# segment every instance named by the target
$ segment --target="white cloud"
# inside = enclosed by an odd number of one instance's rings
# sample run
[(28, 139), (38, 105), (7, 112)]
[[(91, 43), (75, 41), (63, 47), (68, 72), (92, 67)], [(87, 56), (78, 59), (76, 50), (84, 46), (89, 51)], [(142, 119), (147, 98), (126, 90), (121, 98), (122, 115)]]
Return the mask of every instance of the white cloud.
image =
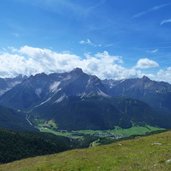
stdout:
[(101, 44), (97, 44), (93, 42), (89, 39), (85, 39), (87, 40), (81, 40), (79, 43), (83, 45), (88, 45), (96, 47), (101, 47), (102, 45)]
[(82, 40), (81, 39), (80, 44), (84, 44), (83, 45), (85, 44), (88, 45), (92, 45), (92, 43), (90, 39), (85, 39), (87, 40)]
[[(124, 62), (121, 56), (117, 56), (111, 55), (106, 51), (101, 53), (91, 54), (85, 54), (83, 57), (67, 52), (60, 53), (47, 49), (36, 48), (28, 46), (24, 46), (18, 49), (10, 47), (9, 49), (2, 50), (0, 53), (0, 77), (11, 77), (15, 76), (19, 74), (28, 75), (34, 75), (43, 72), (47, 73), (58, 72), (63, 72), (70, 71), (75, 68), (78, 67), (82, 68), (84, 72), (95, 75), (102, 79), (123, 79), (135, 77), (141, 77), (145, 74), (141, 70), (148, 68), (158, 67), (160, 65), (154, 61), (147, 58), (143, 58), (138, 60), (137, 64), (131, 68), (127, 68), (123, 66)], [(171, 67), (164, 70), (160, 69), (156, 74), (147, 74), (151, 79), (167, 81), (171, 82), (171, 77), (170, 79), (171, 71)]]
[(165, 25), (163, 24), (171, 23), (171, 19), (167, 19), (162, 21), (161, 21), (160, 25)]
[(169, 67), (165, 69), (160, 69), (154, 78), (154, 79), (162, 81), (170, 82), (171, 84), (171, 67)]
[(42, 72), (48, 73), (55, 72), (62, 72), (69, 71), (77, 67), (82, 68), (87, 73), (96, 75), (101, 78), (105, 78), (122, 79), (130, 77), (135, 77), (139, 76), (139, 72), (135, 69), (128, 69), (122, 66), (123, 62), (122, 57), (110, 55), (107, 51), (101, 53), (97, 53), (93, 55), (89, 54), (86, 54), (82, 57), (72, 54), (68, 52), (58, 53), (49, 49), (44, 49), (27, 46), (22, 47), (17, 49), (11, 47), (0, 54), (0, 77), (10, 77), (14, 76), (18, 74), (31, 75)]
[(141, 69), (145, 69), (159, 67), (159, 64), (155, 61), (148, 58), (142, 58), (138, 60), (136, 66), (134, 67)]
[(159, 69), (161, 70), (157, 71), (157, 73), (153, 74), (147, 74), (147, 76), (153, 80), (159, 81), (163, 81), (171, 83), (171, 76), (170, 78), (171, 74), (171, 67), (168, 67), (164, 69)]
[(122, 79), (130, 77), (136, 77), (138, 76), (138, 72), (134, 69), (127, 69), (120, 65), (123, 63), (121, 56), (112, 56), (106, 51), (102, 52), (104, 53), (98, 53), (94, 55), (86, 55), (84, 60), (82, 61), (82, 65), (80, 66), (85, 72), (96, 75), (101, 78), (103, 79), (105, 78)]
[(138, 18), (143, 16), (147, 14), (152, 12), (157, 11), (163, 8), (171, 5), (171, 3), (168, 3), (164, 4), (158, 5), (143, 11), (136, 14), (131, 18)]

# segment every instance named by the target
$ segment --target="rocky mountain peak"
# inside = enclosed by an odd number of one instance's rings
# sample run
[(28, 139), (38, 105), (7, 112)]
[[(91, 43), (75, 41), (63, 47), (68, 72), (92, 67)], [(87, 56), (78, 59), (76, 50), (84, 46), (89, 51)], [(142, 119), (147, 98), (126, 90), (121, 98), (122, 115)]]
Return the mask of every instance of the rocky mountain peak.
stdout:
[(75, 68), (70, 72), (78, 74), (82, 74), (83, 72), (84, 71), (80, 68)]
[(148, 77), (144, 75), (142, 78), (143, 81), (150, 81), (150, 77), (149, 79)]

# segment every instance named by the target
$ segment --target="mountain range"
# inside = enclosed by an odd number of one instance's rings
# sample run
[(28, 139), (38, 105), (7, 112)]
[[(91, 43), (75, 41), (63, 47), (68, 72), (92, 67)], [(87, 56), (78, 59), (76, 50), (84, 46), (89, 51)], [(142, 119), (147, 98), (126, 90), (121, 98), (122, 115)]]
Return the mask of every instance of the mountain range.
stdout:
[(36, 118), (37, 119), (46, 121), (50, 120), (54, 120), (59, 129), (73, 130), (84, 129), (111, 129), (116, 126), (125, 127), (123, 128), (130, 127), (134, 124), (148, 124), (166, 128), (171, 128), (171, 84), (164, 82), (159, 82), (151, 80), (147, 77), (127, 79), (123, 80), (100, 80), (97, 76), (86, 74), (80, 68), (76, 68), (70, 72), (45, 74), (43, 73), (28, 77), (21, 77), (10, 79), (1, 79), (0, 84), (0, 92), (2, 92), (0, 98), (0, 105), (19, 111), (23, 112), (24, 117), (28, 116), (32, 124)]

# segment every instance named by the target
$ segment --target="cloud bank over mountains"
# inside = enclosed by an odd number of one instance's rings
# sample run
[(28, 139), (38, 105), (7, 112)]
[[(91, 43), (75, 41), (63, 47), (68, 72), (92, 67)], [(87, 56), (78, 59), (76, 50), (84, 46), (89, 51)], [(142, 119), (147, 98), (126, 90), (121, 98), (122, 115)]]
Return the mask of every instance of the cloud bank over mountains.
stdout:
[[(164, 81), (171, 82), (171, 77), (170, 79), (171, 71), (171, 66), (165, 69), (161, 69), (158, 63), (148, 58), (140, 58), (135, 65), (130, 68), (125, 67), (123, 57), (119, 56), (115, 56), (110, 54), (106, 51), (93, 54), (85, 54), (82, 57), (72, 53), (68, 52), (63, 52), (61, 53), (47, 49), (37, 48), (28, 46), (24, 46), (17, 49), (12, 47), (7, 49), (0, 52), (0, 77), (13, 77), (19, 74), (28, 75), (33, 75), (44, 72), (46, 73), (59, 72), (65, 72), (70, 71), (75, 68), (78, 67), (82, 68), (85, 73), (96, 75), (102, 79), (123, 79), (135, 77), (141, 77), (145, 75), (149, 76), (151, 79), (160, 80)], [(158, 69), (156, 73), (145, 72), (149, 69), (154, 68)]]

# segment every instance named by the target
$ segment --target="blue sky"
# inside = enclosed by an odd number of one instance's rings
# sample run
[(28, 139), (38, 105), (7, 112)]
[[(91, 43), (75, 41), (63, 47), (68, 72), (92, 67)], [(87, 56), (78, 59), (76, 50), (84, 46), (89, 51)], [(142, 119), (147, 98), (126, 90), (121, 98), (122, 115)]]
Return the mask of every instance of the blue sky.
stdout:
[[(96, 54), (106, 52), (112, 56), (120, 56), (123, 60), (122, 64), (121, 66), (127, 69), (138, 68), (138, 72), (142, 73), (136, 76), (139, 76), (145, 73), (155, 79), (156, 74), (160, 75), (159, 72), (166, 72), (166, 74), (171, 74), (170, 70), (171, 64), (171, 2), (168, 0), (152, 0), (154, 1), (144, 0), (75, 0), (1, 0), (0, 9), (0, 38), (1, 36), (0, 43), (1, 54), (7, 53), (17, 55), (13, 52), (9, 51), (9, 47), (15, 48), (18, 54), (22, 47), (27, 46), (42, 49), (48, 49), (54, 52), (61, 53), (68, 52), (79, 56), (81, 60), (85, 58), (85, 54), (92, 54), (92, 56), (96, 58)], [(155, 62), (154, 65), (142, 67), (137, 67), (138, 60), (142, 59), (147, 59)], [(29, 56), (24, 56), (25, 58), (29, 58)], [(4, 56), (1, 60), (5, 60)], [(159, 80), (163, 79), (159, 77), (158, 75)], [(2, 73), (7, 71), (0, 71)], [(145, 62), (150, 62), (146, 60)]]

